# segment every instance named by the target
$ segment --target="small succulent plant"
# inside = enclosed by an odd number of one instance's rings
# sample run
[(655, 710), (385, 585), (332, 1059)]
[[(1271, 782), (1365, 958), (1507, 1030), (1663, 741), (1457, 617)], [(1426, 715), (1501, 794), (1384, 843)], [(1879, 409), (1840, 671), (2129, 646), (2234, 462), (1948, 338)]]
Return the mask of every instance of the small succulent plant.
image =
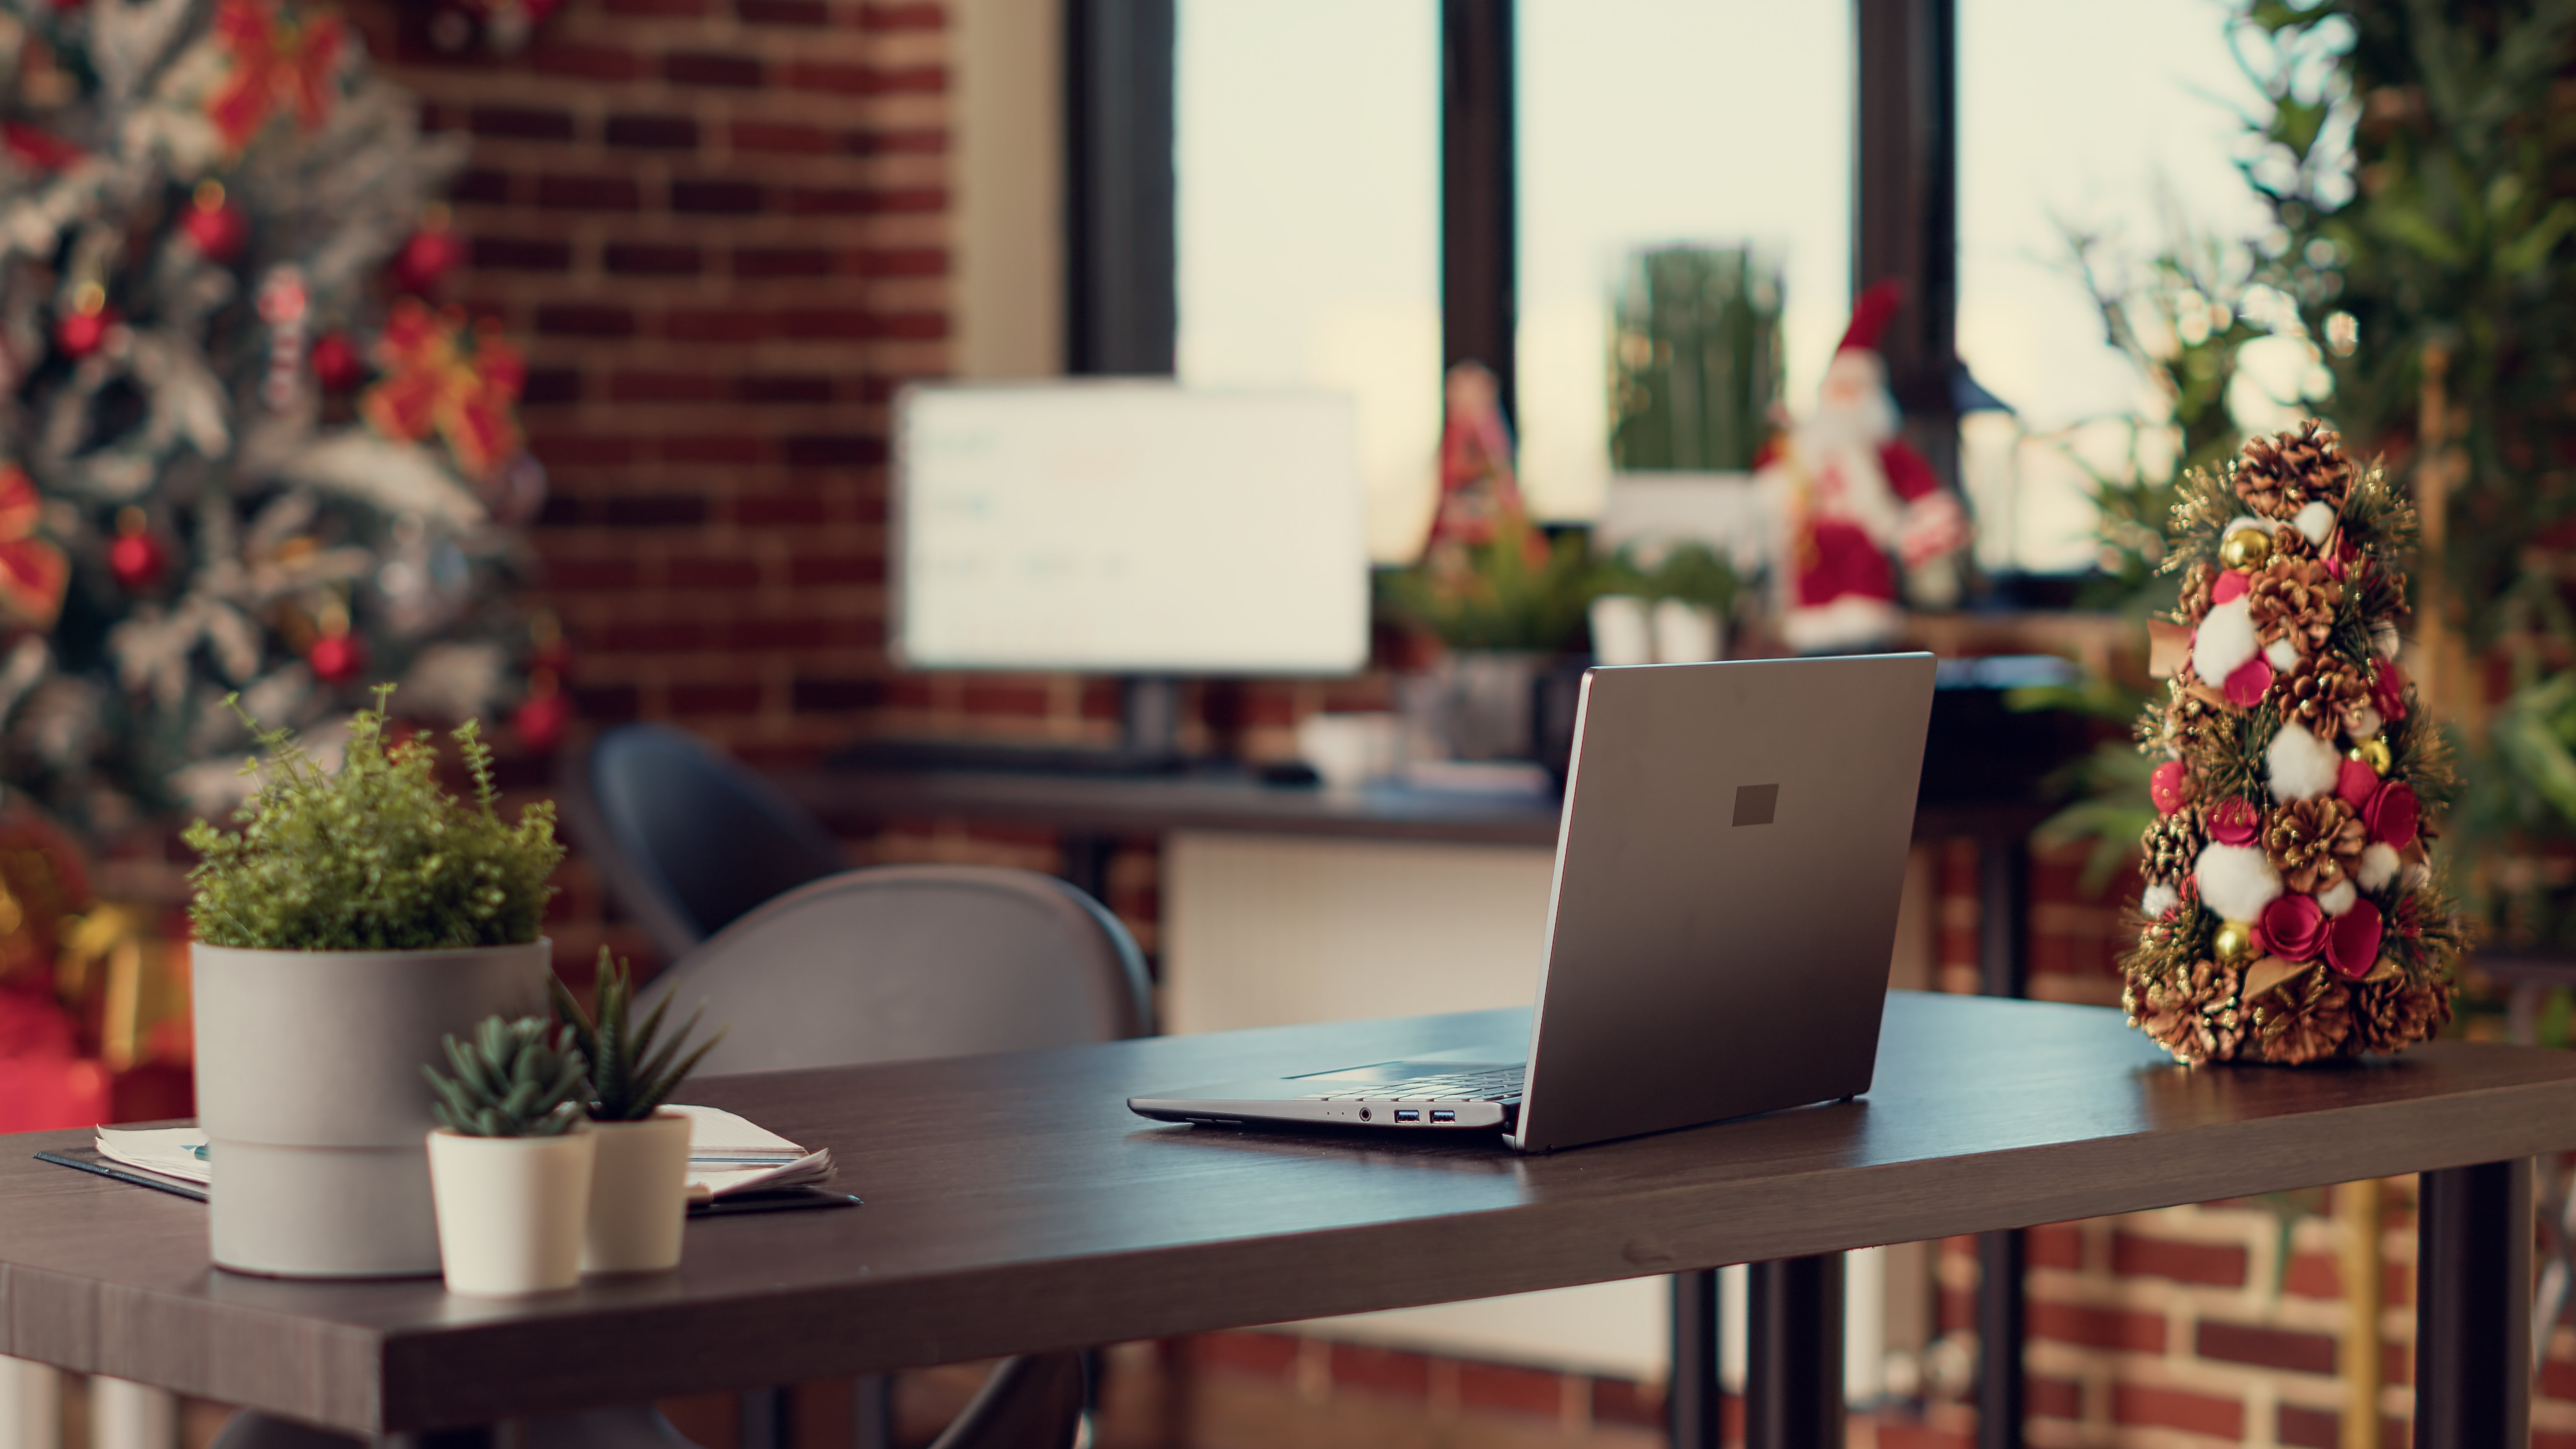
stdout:
[(654, 1050), (670, 1003), (667, 997), (638, 1026), (631, 1021), (633, 986), (630, 964), (615, 960), (603, 946), (596, 971), (596, 1017), (585, 1011), (558, 977), (552, 982), (557, 1014), (573, 1034), (589, 1066), (591, 1098), (589, 1113), (594, 1120), (619, 1122), (649, 1119), (722, 1037), (721, 1032), (688, 1050), (704, 1009), (695, 1012), (658, 1051)]
[(452, 1078), (425, 1064), (422, 1071), (436, 1094), (431, 1111), (441, 1125), (460, 1135), (487, 1137), (559, 1136), (582, 1118), (581, 1096), (586, 1064), (570, 1030), (533, 1016), (508, 1020), (496, 1015), (481, 1022), (468, 1043), (448, 1034), (443, 1043)]

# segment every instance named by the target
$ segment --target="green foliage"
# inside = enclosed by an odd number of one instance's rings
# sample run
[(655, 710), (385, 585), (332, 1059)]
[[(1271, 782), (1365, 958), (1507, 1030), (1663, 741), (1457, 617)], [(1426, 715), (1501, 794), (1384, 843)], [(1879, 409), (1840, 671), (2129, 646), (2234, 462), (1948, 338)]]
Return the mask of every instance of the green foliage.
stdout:
[(1465, 548), (1468, 566), (1462, 576), (1447, 577), (1430, 565), (1378, 575), (1380, 597), (1392, 612), (1433, 633), (1451, 648), (1552, 651), (1562, 648), (1582, 625), (1591, 601), (1605, 591), (1606, 575), (1590, 553), (1586, 534), (1569, 530), (1545, 544), (1543, 560), (1534, 566), (1526, 553), (1532, 525), (1513, 514), (1501, 520), (1491, 541)]
[(472, 720), (453, 732), (476, 792), (473, 805), (460, 802), (437, 782), (435, 745), (423, 737), (388, 744), (386, 705), (393, 687), (382, 686), (375, 707), (352, 717), (342, 766), (335, 775), (313, 760), (290, 731), (251, 726), (268, 758), (244, 767), (259, 778), (258, 789), (233, 816), (242, 829), (224, 834), (200, 819), (183, 836), (202, 858), (189, 875), (195, 891), (190, 911), (198, 939), (217, 946), (293, 950), (457, 949), (533, 942), (553, 889), (547, 882), (565, 852), (554, 836), (552, 802), (529, 805), (513, 827), (498, 812), (489, 751)]
[(1702, 543), (1684, 543), (1667, 548), (1651, 566), (1641, 562), (1641, 554), (1635, 546), (1623, 549), (1605, 566), (1596, 587), (1599, 593), (1634, 594), (1655, 602), (1668, 599), (1710, 609), (1723, 618), (1729, 614), (1740, 587), (1740, 579), (1729, 562)]
[(2566, 173), (2576, 118), (2556, 90), (2576, 58), (2576, 0), (2513, 0), (2454, 7), (2418, 0), (2261, 0), (2243, 13), (2257, 41), (2247, 65), (2270, 99), (2270, 111), (2248, 121), (2267, 147), (2245, 171), (2280, 223), (2261, 278), (2294, 299), (2334, 383), (2323, 409), (2358, 458), (2413, 449), (2428, 349), (2446, 356), (2445, 392), (2463, 414), (2466, 477), (2452, 495), (2443, 562), (2472, 644), (2494, 643), (2508, 623), (2498, 606), (2515, 591), (2529, 541), (2576, 512), (2566, 459), (2576, 455), (2576, 418), (2564, 405), (2576, 384), (2576, 210)]
[(442, 1039), (452, 1078), (426, 1063), (421, 1070), (435, 1094), (431, 1111), (441, 1126), (462, 1135), (485, 1137), (559, 1136), (582, 1118), (580, 1097), (586, 1064), (570, 1030), (534, 1016), (509, 1020), (493, 1015), (479, 1024), (469, 1044), (450, 1034)]
[(630, 1019), (634, 992), (630, 964), (615, 961), (606, 947), (601, 949), (596, 972), (597, 1017), (586, 1012), (558, 977), (551, 981), (558, 1019), (572, 1032), (589, 1067), (590, 1096), (589, 1113), (593, 1120), (622, 1122), (650, 1119), (723, 1036), (721, 1031), (683, 1055), (704, 1011), (701, 1007), (657, 1052), (654, 1047), (670, 1003), (667, 997), (637, 1026)]
[(1782, 391), (1781, 288), (1777, 266), (1757, 258), (1752, 249), (1680, 246), (1647, 251), (1635, 257), (1618, 303), (1610, 360), (1614, 420), (1608, 445), (1615, 465), (1628, 470), (1749, 470), (1773, 427), (1771, 413)]
[[(2080, 841), (2092, 842), (2079, 882), (2087, 894), (2099, 893), (2129, 860), (2142, 833), (2157, 818), (2146, 788), (2155, 762), (2127, 742), (2107, 741), (2053, 773), (2044, 785), (2054, 796), (2071, 801), (2035, 828), (2034, 841), (2048, 849)], [(2016, 711), (2065, 710), (2107, 723), (2125, 726), (2143, 711), (2148, 697), (2106, 675), (2088, 672), (2070, 684), (2022, 686), (2005, 692), (2005, 706)]]

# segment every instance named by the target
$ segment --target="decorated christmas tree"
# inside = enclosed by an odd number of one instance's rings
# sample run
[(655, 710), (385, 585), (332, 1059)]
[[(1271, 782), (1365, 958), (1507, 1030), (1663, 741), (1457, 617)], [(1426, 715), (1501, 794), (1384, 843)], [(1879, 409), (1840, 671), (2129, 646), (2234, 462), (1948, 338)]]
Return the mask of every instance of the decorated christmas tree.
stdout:
[(2149, 786), (2159, 815), (2142, 838), (2145, 880), (2137, 945), (2122, 960), (2129, 1018), (2185, 1063), (2238, 1060), (2292, 1064), (2404, 1048), (2446, 1023), (2465, 931), (2427, 856), (2437, 816), (2456, 788), (2445, 744), (2397, 664), (2407, 585), (2402, 569), (2418, 527), (2413, 504), (2379, 467), (2356, 468), (2333, 433), (2312, 420), (2291, 431), (2250, 441), (2226, 467), (2187, 474), (2173, 512), (2167, 568), (2181, 574), (2173, 679), (2138, 723), (2142, 748), (2163, 756)]
[[(330, 12), (266, 0), (0, 0), (0, 450), (0, 773), (98, 844), (177, 809), (211, 814), (232, 799), (247, 738), (229, 693), (261, 721), (325, 734), (379, 681), (400, 681), (397, 710), (433, 722), (517, 707), (534, 650), (507, 589), (544, 484), (513, 417), (523, 367), (508, 343), (433, 299), (439, 279), (460, 257), (437, 201), (462, 152), (421, 132), (412, 97), (371, 72), (357, 36)], [(559, 699), (530, 718), (532, 735), (560, 728)]]

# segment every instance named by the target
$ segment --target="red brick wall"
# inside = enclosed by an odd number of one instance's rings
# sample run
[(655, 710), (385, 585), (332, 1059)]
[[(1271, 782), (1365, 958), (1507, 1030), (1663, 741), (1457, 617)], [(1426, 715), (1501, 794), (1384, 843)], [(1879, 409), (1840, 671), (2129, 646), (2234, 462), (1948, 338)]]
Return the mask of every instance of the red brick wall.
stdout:
[(885, 401), (896, 382), (945, 371), (949, 319), (947, 37), (942, 6), (829, 0), (569, 0), (521, 57), (443, 56), (427, 43), (425, 6), (370, 0), (360, 12), (379, 57), (425, 99), (428, 124), (472, 138), (471, 160), (455, 189), (455, 224), (471, 250), (447, 294), (526, 341), (531, 369), (524, 418), (554, 491), (533, 539), (546, 571), (540, 598), (560, 612), (577, 654), (571, 682), (585, 722), (670, 718), (751, 756), (809, 755), (852, 734), (884, 696), (882, 633)]

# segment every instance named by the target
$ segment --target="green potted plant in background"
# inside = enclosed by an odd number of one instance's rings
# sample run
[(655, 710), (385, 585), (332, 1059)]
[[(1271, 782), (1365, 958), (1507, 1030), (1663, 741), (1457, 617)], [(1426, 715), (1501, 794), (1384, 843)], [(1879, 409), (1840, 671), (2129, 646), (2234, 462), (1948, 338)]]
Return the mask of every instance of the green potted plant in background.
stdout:
[(419, 1069), (436, 1095), (431, 1110), (440, 1127), (427, 1135), (427, 1155), (434, 1187), (436, 1225), (448, 1292), (472, 1296), (517, 1296), (571, 1288), (580, 1277), (596, 1144), (580, 1105), (587, 1062), (570, 1029), (533, 1016), (510, 1019), (485, 1018), (465, 1042), (450, 1034), (441, 1043), (452, 1077), (425, 1063)]
[(702, 1013), (695, 1013), (665, 1042), (660, 1037), (670, 1000), (658, 1003), (639, 1025), (632, 1022), (633, 988), (631, 968), (602, 947), (596, 974), (596, 1016), (586, 1011), (558, 979), (553, 986), (558, 1016), (568, 1026), (588, 1064), (590, 1135), (597, 1145), (582, 1257), (582, 1269), (593, 1272), (645, 1272), (671, 1269), (680, 1262), (692, 1122), (686, 1115), (664, 1109), (671, 1095), (723, 1034), (689, 1047)]
[(538, 935), (552, 872), (562, 857), (549, 804), (530, 805), (513, 825), (500, 817), (488, 752), (471, 721), (454, 733), (477, 798), (459, 802), (436, 779), (437, 748), (426, 737), (393, 742), (385, 709), (391, 687), (351, 720), (339, 770), (326, 770), (284, 729), (258, 730), (257, 786), (228, 834), (200, 820), (184, 836), (203, 858), (191, 873), (196, 1102), (210, 1148), (212, 1258), (223, 1268), (283, 1276), (400, 1276), (436, 1273), (441, 1263), (424, 1140), (433, 1118), (417, 1069), (443, 1040), (485, 1018), (543, 1011), (551, 945)]

